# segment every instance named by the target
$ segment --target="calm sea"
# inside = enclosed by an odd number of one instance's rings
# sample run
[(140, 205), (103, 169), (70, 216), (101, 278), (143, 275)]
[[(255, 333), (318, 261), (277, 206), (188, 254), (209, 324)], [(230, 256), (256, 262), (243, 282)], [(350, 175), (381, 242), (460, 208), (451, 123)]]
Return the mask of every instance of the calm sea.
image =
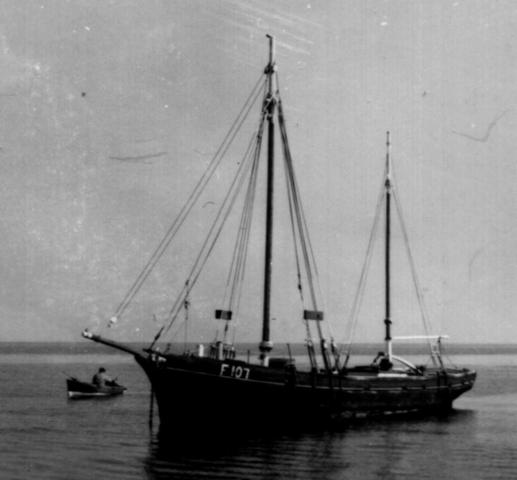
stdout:
[[(417, 418), (361, 422), (332, 431), (299, 431), (295, 433), (279, 432), (228, 435), (219, 431), (196, 431), (187, 441), (163, 439), (156, 433), (158, 422), (156, 417), (153, 432), (149, 428), (149, 386), (146, 378), (129, 356), (33, 345), (17, 349), (0, 346), (0, 478), (12, 480), (21, 479), (184, 479), (400, 479), (517, 479), (517, 353), (485, 353), (452, 355), (455, 363), (475, 368), (479, 372), (476, 388), (455, 402), (455, 410), (447, 417)], [(66, 374), (88, 379), (101, 364), (129, 388), (124, 396), (105, 400), (68, 401), (65, 389)]]

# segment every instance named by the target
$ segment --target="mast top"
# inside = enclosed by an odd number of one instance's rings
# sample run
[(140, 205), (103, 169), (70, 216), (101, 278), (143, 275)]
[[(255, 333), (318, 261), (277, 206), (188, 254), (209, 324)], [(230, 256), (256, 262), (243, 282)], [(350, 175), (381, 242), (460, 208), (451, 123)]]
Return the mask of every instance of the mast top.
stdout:
[(268, 34), (266, 34), (266, 36), (269, 40), (269, 62), (265, 69), (264, 73), (270, 75), (271, 75), (276, 71), (275, 56), (275, 39), (272, 35)]
[(385, 184), (387, 188), (390, 188), (391, 184), (391, 157), (390, 153), (391, 153), (390, 131), (387, 131), (386, 134), (386, 180)]

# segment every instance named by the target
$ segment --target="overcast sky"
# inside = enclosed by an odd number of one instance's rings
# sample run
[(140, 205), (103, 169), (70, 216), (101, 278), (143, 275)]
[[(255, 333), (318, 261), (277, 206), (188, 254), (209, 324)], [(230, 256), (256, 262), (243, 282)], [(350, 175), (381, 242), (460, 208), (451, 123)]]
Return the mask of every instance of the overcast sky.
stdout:
[[(391, 131), (398, 191), (425, 300), (436, 333), (448, 334), (454, 342), (513, 342), (517, 335), (517, 212), (517, 4), (511, 0), (359, 1), (234, 0), (220, 1), (33, 1), (1, 0), (0, 46), (0, 340), (78, 340), (86, 326), (118, 339), (151, 340), (181, 283), (181, 272), (190, 266), (191, 240), (206, 223), (209, 208), (195, 211), (194, 225), (171, 251), (167, 269), (151, 278), (151, 285), (113, 329), (103, 327), (178, 212), (267, 63), (266, 32), (276, 36), (280, 84), (292, 150), (318, 265), (325, 311), (338, 341), (346, 340), (347, 324), (361, 269), (383, 170), (386, 129)], [(192, 340), (211, 340), (216, 329), (211, 311), (220, 307), (217, 278), (226, 278), (227, 270), (216, 260), (212, 280), (192, 293)], [(406, 260), (395, 253), (393, 315), (395, 334), (421, 333)], [(378, 254), (374, 263), (357, 334), (359, 340), (383, 340), (382, 258)], [(273, 308), (273, 340), (304, 339), (298, 311), (285, 313), (286, 300)], [(238, 340), (258, 340), (260, 309), (242, 314)], [(273, 288), (296, 285), (296, 280), (275, 277)], [(402, 239), (395, 230), (394, 243)]]

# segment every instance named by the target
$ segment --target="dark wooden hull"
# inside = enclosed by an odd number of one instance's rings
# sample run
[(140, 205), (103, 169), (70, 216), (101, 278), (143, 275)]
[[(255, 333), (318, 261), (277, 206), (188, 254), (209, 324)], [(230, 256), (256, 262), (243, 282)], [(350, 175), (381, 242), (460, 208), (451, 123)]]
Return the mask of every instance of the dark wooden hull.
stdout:
[(101, 387), (91, 383), (83, 382), (73, 378), (67, 380), (67, 386), (68, 398), (72, 399), (91, 398), (99, 398), (115, 396), (123, 394), (126, 388), (120, 385), (109, 385)]
[(212, 423), (219, 421), (223, 424), (255, 422), (265, 424), (312, 422), (319, 423), (366, 416), (420, 412), (437, 412), (451, 410), (453, 400), (472, 388), (477, 373), (466, 369), (428, 369), (422, 375), (398, 371), (381, 372), (366, 368), (348, 369), (340, 373), (304, 372), (291, 368), (269, 368), (234, 360), (220, 360), (190, 356), (174, 355), (153, 358), (136, 355), (136, 360), (146, 373), (152, 385), (158, 405), (162, 427), (199, 426), (206, 422)]

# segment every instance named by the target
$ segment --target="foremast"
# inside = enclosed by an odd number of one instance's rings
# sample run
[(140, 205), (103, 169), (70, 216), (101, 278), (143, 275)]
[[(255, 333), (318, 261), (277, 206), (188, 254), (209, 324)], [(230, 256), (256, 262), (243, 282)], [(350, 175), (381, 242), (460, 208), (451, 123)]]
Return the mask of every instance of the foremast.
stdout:
[(275, 122), (274, 117), (277, 100), (276, 100), (274, 84), (274, 73), (276, 69), (275, 61), (274, 42), (274, 37), (268, 34), (269, 44), (269, 62), (264, 71), (268, 79), (267, 81), (268, 91), (264, 101), (264, 108), (267, 112), (268, 133), (267, 156), (267, 182), (266, 213), (265, 248), (264, 265), (263, 319), (262, 330), (262, 339), (259, 347), (261, 352), (260, 357), (261, 363), (266, 367), (269, 362), (269, 352), (273, 349), (273, 344), (270, 338), (270, 314), (271, 292), (272, 264), (273, 234), (273, 225), (274, 175), (274, 164)]

